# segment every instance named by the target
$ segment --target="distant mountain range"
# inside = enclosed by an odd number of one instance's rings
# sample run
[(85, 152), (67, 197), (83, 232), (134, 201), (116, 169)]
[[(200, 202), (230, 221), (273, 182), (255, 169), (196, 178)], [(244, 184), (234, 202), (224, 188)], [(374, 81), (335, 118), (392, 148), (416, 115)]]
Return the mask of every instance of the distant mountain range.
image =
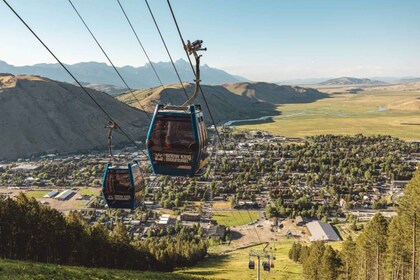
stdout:
[[(336, 78), (305, 78), (301, 79), (294, 79), (282, 80), (275, 83), (278, 84), (301, 85), (309, 85), (322, 84), (327, 82), (330, 80), (336, 80)], [(388, 77), (382, 76), (384, 77), (371, 77), (367, 78), (367, 80), (383, 82), (383, 85), (388, 83), (395, 84), (407, 83), (416, 82), (420, 81), (420, 77)], [(352, 78), (348, 78), (352, 80), (355, 79), (364, 81), (363, 80), (365, 79)], [(342, 79), (347, 77), (341, 77), (343, 78), (339, 78), (337, 79)]]
[[(113, 68), (105, 63), (91, 62), (84, 62), (65, 66), (81, 81), (90, 84), (101, 84), (122, 87), (125, 91), (125, 86), (116, 73)], [(0, 60), (0, 73), (10, 73), (16, 75), (37, 75), (60, 81), (74, 83), (72, 79), (62, 68), (59, 64), (37, 64), (30, 66), (14, 66)], [(126, 66), (117, 68), (130, 87), (134, 89), (155, 87), (160, 85), (160, 84), (149, 63), (144, 66), (138, 67)], [(232, 75), (222, 70), (203, 65), (201, 68), (202, 76), (202, 83), (210, 85), (248, 81), (247, 79), (237, 76)], [(159, 62), (153, 64), (161, 79), (164, 84), (178, 83), (179, 82), (170, 62)], [(189, 63), (184, 60), (180, 59), (175, 64), (183, 82), (192, 82), (194, 79)]]
[(341, 77), (339, 78), (331, 79), (323, 82), (317, 83), (320, 85), (384, 85), (388, 83), (386, 83), (381, 81), (368, 79), (369, 78), (363, 78), (345, 77)]

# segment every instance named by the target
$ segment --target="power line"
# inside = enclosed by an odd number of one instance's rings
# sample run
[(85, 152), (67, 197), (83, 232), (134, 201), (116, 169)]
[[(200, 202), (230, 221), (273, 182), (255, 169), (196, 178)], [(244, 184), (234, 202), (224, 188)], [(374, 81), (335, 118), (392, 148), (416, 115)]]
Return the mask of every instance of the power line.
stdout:
[[(18, 18), (35, 37), (45, 48), (54, 58), (63, 68), (74, 80), (78, 85), (89, 97), (98, 107), (109, 119), (112, 122), (116, 124), (114, 120), (109, 114), (95, 99), (86, 89), (77, 79), (68, 69), (61, 61), (51, 50), (33, 30), (23, 19), (9, 4), (6, 0), (2, 0), (9, 8)], [(131, 141), (136, 147), (146, 155), (132, 138), (121, 128), (120, 129), (121, 131), (127, 139)]]
[(134, 28), (125, 11), (125, 10), (120, 2), (120, 0), (117, 0), (118, 3), (125, 17), (133, 32), (139, 44), (150, 64), (154, 72), (162, 87), (165, 89), (165, 88), (155, 68), (146, 51)]
[(141, 109), (142, 109), (151, 122), (151, 118), (140, 102), (135, 95), (133, 91), (128, 85), (125, 80), (122, 76), (109, 57), (90, 29), (77, 9), (73, 4), (71, 0), (67, 0), (71, 5), (90, 34), (97, 44), (113, 68), (125, 85), (126, 87), (130, 92), (136, 100)]
[(174, 63), (171, 55), (166, 44), (156, 20), (152, 11), (147, 0), (145, 0), (145, 2), (151, 15), (158, 32), (165, 48), (168, 55), (171, 61), (173, 67), (175, 71), (179, 81), (183, 89), (185, 95), (188, 101), (189, 98), (185, 88), (183, 84), (177, 69)]
[[(184, 50), (186, 54), (193, 73), (196, 78), (197, 76), (194, 67), (191, 60), (185, 47), (185, 42), (184, 40), (178, 24), (176, 18), (169, 0), (167, 0), (168, 5), (169, 7), (179, 35), (181, 41), (183, 45)], [(224, 151), (226, 151), (218, 130), (214, 118), (212, 114), (206, 98), (201, 86), (199, 84), (199, 88), (202, 95), (210, 116), (220, 143)], [(224, 153), (226, 157), (226, 152), (224, 152)]]

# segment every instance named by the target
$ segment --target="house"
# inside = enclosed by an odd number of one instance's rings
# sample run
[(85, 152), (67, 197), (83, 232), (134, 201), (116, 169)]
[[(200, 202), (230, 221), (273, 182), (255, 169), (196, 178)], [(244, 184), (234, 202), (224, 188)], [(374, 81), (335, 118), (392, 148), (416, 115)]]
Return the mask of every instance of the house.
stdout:
[(215, 225), (209, 224), (208, 226), (204, 228), (204, 232), (207, 237), (210, 238), (214, 237), (218, 237), (222, 239), (225, 237), (226, 233), (226, 228), (225, 226)]

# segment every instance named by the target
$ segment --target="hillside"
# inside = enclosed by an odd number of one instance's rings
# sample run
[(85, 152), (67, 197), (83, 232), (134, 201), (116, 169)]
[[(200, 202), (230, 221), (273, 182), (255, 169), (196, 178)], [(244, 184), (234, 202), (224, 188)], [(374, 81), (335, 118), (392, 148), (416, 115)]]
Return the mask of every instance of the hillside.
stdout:
[[(233, 119), (247, 119), (256, 117), (277, 115), (280, 113), (276, 109), (278, 104), (291, 103), (303, 103), (312, 102), (321, 98), (326, 98), (327, 94), (322, 93), (316, 90), (287, 86), (279, 86), (274, 84), (264, 83), (240, 83), (236, 84), (226, 84), (218, 86), (202, 86), (204, 92), (216, 122), (226, 121)], [(153, 111), (156, 104), (162, 104), (166, 103), (177, 104), (182, 104), (186, 99), (181, 87), (179, 84), (166, 85), (165, 88), (159, 87), (146, 90), (139, 90), (135, 92), (137, 99), (141, 100), (141, 104), (147, 111)], [(117, 97), (120, 100), (135, 107), (140, 107), (131, 94), (124, 94)], [(205, 115), (207, 120), (210, 121), (204, 100), (200, 94), (196, 102), (203, 105)], [(189, 96), (193, 93), (194, 88), (194, 84), (184, 84)]]
[(147, 280), (151, 279), (162, 280), (184, 280), (203, 279), (196, 277), (174, 273), (165, 273), (142, 271), (134, 271), (98, 268), (89, 268), (70, 266), (36, 263), (12, 260), (8, 260), (0, 259), (0, 279), (71, 279), (132, 279)]
[[(119, 87), (126, 87), (115, 72), (113, 68), (105, 63), (91, 62), (83, 62), (71, 65), (66, 65), (69, 70), (81, 81), (92, 84), (98, 84), (111, 85)], [(72, 83), (74, 82), (62, 68), (57, 64), (37, 64), (30, 66), (14, 66), (0, 60), (0, 73), (11, 73), (17, 75), (38, 75), (55, 80)], [(150, 65), (150, 63), (140, 67), (125, 66), (123, 67), (117, 67), (119, 71), (131, 88), (148, 88), (160, 85)], [(237, 82), (246, 81), (245, 78), (232, 75), (222, 70), (203, 65), (201, 68), (202, 76), (202, 83), (213, 85), (231, 82)], [(176, 83), (178, 80), (170, 62), (159, 62), (153, 64), (161, 79), (164, 84)], [(180, 59), (175, 64), (182, 80), (185, 81), (193, 81), (194, 79), (189, 63), (184, 60)]]
[[(44, 153), (62, 152), (72, 152), (107, 147), (107, 130), (103, 127), (109, 122), (104, 114), (80, 88), (71, 84), (59, 82), (36, 76), (15, 76), (3, 73), (0, 77), (0, 121), (1, 125), (0, 142), (0, 160), (11, 159)], [(143, 140), (148, 123), (147, 119), (144, 113), (125, 104), (104, 93), (93, 90), (89, 90), (99, 104), (119, 123), (124, 124), (123, 129), (133, 138)], [(115, 144), (127, 142), (126, 138), (115, 132), (113, 140)]]
[(342, 77), (338, 78), (332, 79), (322, 82), (320, 82), (319, 85), (368, 85), (384, 85), (388, 83), (386, 83), (381, 81), (364, 78), (345, 77)]
[(313, 102), (319, 99), (328, 97), (328, 95), (317, 90), (316, 89), (299, 87), (298, 86), (278, 85), (277, 84), (260, 82), (256, 83), (244, 83), (228, 84), (222, 85), (231, 92), (241, 96), (245, 96), (258, 101), (271, 103), (274, 104), (303, 103)]

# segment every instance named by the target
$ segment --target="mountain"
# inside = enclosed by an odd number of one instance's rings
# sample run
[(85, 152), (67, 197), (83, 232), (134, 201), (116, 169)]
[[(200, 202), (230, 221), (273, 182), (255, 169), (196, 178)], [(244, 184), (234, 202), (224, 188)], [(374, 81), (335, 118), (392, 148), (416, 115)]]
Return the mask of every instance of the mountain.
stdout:
[(368, 79), (369, 78), (363, 78), (345, 77), (340, 77), (342, 78), (337, 78), (318, 83), (320, 85), (384, 85), (388, 83), (386, 83), (381, 81)]
[(244, 83), (228, 84), (222, 85), (231, 92), (242, 96), (246, 96), (254, 100), (275, 104), (300, 103), (306, 103), (313, 102), (319, 99), (328, 97), (328, 94), (322, 93), (315, 89), (309, 88), (305, 88), (297, 86), (279, 85), (271, 83), (267, 83), (263, 82), (251, 83), (248, 82)]
[(413, 83), (420, 82), (420, 78), (403, 78), (405, 79), (400, 79), (399, 82), (402, 83)]
[[(264, 116), (271, 116), (280, 114), (277, 109), (279, 104), (292, 103), (303, 103), (312, 102), (322, 98), (328, 98), (327, 94), (322, 93), (317, 90), (298, 87), (286, 86), (280, 86), (275, 84), (258, 82), (259, 83), (246, 83), (227, 84), (215, 86), (202, 86), (207, 101), (210, 107), (216, 123), (234, 119), (246, 119)], [(165, 88), (159, 87), (150, 89), (134, 91), (134, 95), (140, 100), (140, 106), (130, 93), (124, 94), (117, 97), (120, 100), (139, 109), (141, 105), (146, 111), (153, 111), (156, 104), (182, 104), (186, 99), (180, 84), (165, 85)], [(210, 122), (210, 118), (201, 93), (195, 102), (201, 104), (207, 121)], [(184, 86), (189, 96), (191, 96), (194, 90), (194, 85), (185, 83)]]
[[(85, 87), (99, 91), (104, 92), (111, 95), (117, 95), (122, 93), (127, 92), (127, 89), (125, 87), (121, 87), (107, 84), (87, 83), (82, 83), (84, 82), (80, 83)], [(72, 83), (76, 85), (78, 84), (74, 83)]]
[[(126, 88), (124, 84), (115, 72), (113, 68), (105, 63), (91, 62), (84, 62), (71, 65), (66, 65), (71, 72), (81, 81), (91, 84), (103, 84)], [(10, 73), (16, 75), (40, 75), (55, 80), (73, 83), (72, 79), (62, 68), (59, 64), (37, 64), (30, 66), (17, 66), (10, 65), (3, 61), (0, 61), (0, 73)], [(141, 67), (126, 66), (117, 68), (127, 83), (132, 88), (148, 88), (161, 85), (160, 84), (153, 71), (149, 63)], [(238, 76), (234, 76), (222, 70), (203, 65), (201, 68), (202, 78), (202, 83), (212, 85), (234, 82), (248, 81), (246, 79)], [(163, 84), (178, 83), (177, 77), (170, 62), (159, 62), (153, 64), (163, 83)], [(175, 64), (182, 80), (185, 81), (193, 81), (194, 79), (191, 69), (190, 64), (184, 60), (180, 59)]]
[[(73, 152), (107, 147), (107, 130), (103, 127), (108, 123), (108, 118), (80, 88), (71, 84), (55, 81), (37, 76), (16, 76), (8, 74), (0, 74), (0, 81), (0, 160), (9, 159), (14, 159), (38, 154), (60, 152)], [(148, 119), (144, 113), (123, 103), (104, 93), (89, 89), (90, 93), (101, 106), (114, 118), (116, 122), (122, 124), (125, 131), (135, 140), (143, 140), (148, 126)], [(119, 133), (113, 133), (113, 144), (128, 143), (127, 139)]]
[[(0, 74), (0, 160), (13, 159), (48, 153), (59, 153), (85, 151), (93, 149), (103, 149), (107, 147), (107, 131), (104, 127), (108, 122), (108, 118), (83, 91), (80, 87), (67, 83), (59, 82), (38, 76), (15, 76), (11, 74)], [(267, 116), (278, 115), (277, 104), (311, 102), (328, 96), (316, 90), (298, 87), (282, 86), (266, 83), (239, 83), (215, 86), (203, 85), (202, 87), (216, 123), (222, 122), (234, 119), (246, 119)], [(91, 89), (87, 89), (91, 95), (124, 130), (133, 140), (144, 141), (149, 124), (149, 120), (144, 112), (128, 105), (141, 108), (131, 94), (121, 94), (115, 98), (107, 94)], [(162, 87), (139, 90), (134, 92), (141, 105), (150, 115), (154, 110), (155, 104), (160, 103), (182, 104), (186, 99), (180, 84), (173, 84)], [(129, 143), (127, 139), (120, 133), (113, 133), (113, 144)], [(201, 104), (208, 123), (211, 121), (203, 98), (200, 94), (195, 103)], [(184, 84), (189, 96), (193, 93), (194, 84)]]

